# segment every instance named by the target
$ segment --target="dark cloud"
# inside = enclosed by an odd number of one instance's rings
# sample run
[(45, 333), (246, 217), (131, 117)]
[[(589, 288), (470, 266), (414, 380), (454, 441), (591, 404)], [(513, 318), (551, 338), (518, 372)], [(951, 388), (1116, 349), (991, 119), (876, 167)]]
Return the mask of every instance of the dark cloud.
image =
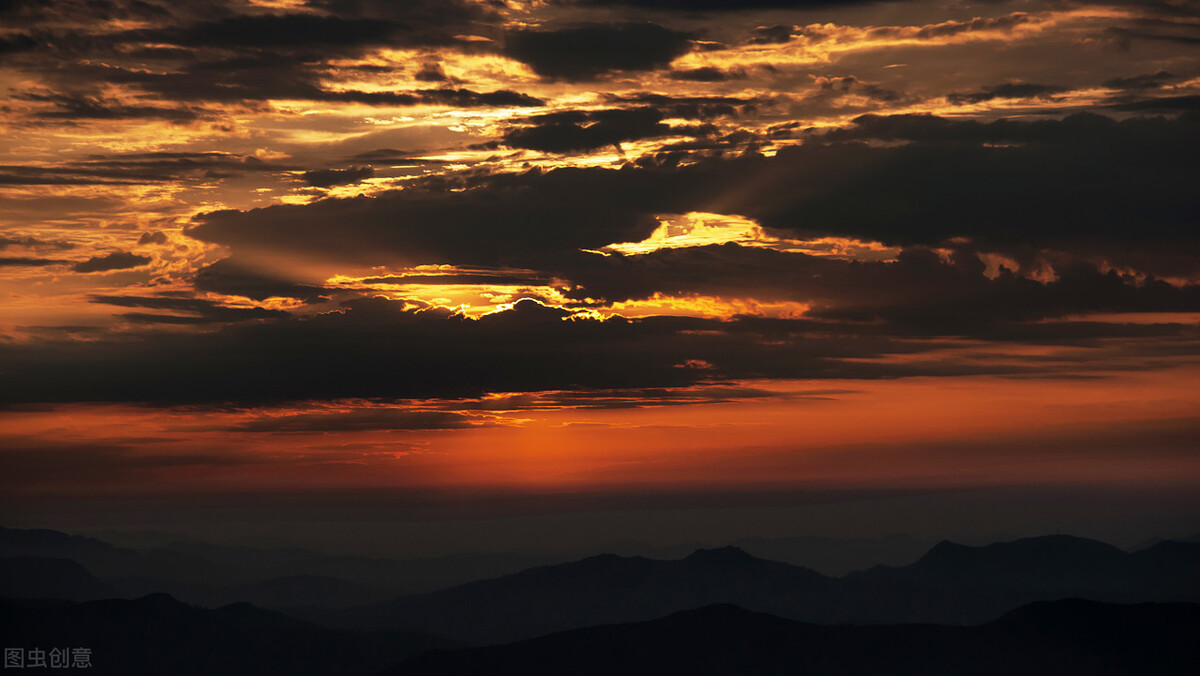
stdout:
[(723, 117), (735, 117), (751, 113), (767, 101), (761, 99), (721, 96), (674, 96), (644, 92), (628, 94), (603, 94), (604, 100), (609, 103), (652, 107), (662, 112), (665, 117), (706, 120), (711, 120)]
[(153, 152), (116, 155), (93, 155), (83, 159), (54, 165), (16, 165), (0, 166), (0, 183), (35, 185), (128, 183), (154, 183), (190, 179), (206, 180), (250, 173), (284, 172), (294, 167), (264, 161), (254, 156), (217, 152)]
[(205, 266), (198, 271), (193, 281), (194, 287), (200, 291), (231, 295), (241, 296), (260, 301), (273, 297), (293, 298), (309, 302), (318, 302), (324, 299), (328, 292), (323, 288), (277, 278), (259, 271), (232, 258), (227, 258)]
[[(343, 310), (310, 318), (233, 324), (206, 335), (153, 332), (85, 343), (45, 341), (37, 344), (0, 345), (9, 386), (0, 391), (0, 402), (131, 401), (163, 404), (240, 402), (246, 404), (336, 398), (404, 399), (478, 397), (486, 393), (681, 387), (733, 377), (891, 377), (919, 372), (929, 375), (974, 372), (1037, 372), (1011, 365), (981, 367), (962, 364), (869, 364), (844, 360), (927, 349), (871, 336), (831, 335), (828, 324), (815, 333), (812, 322), (743, 320), (729, 322), (683, 318), (563, 320), (564, 312), (529, 301), (518, 302), (512, 310), (473, 320), (442, 310), (406, 310), (402, 302), (365, 298), (347, 303)], [(710, 364), (712, 369), (679, 368), (690, 360)], [(237, 388), (229, 387), (231, 374), (236, 374)]]
[(43, 267), (68, 263), (69, 261), (42, 258), (22, 257), (0, 257), (0, 267)]
[[(971, 32), (1001, 30), (1008, 30), (1029, 22), (1034, 18), (1031, 14), (1020, 12), (1015, 12), (1004, 16), (976, 18), (966, 21), (948, 21), (924, 27), (917, 34), (917, 38), (928, 39), (952, 36)], [(873, 32), (881, 35), (891, 33), (892, 29), (877, 29)]]
[(137, 245), (165, 245), (168, 241), (167, 235), (160, 231), (148, 231), (142, 233), (137, 240)]
[(69, 242), (59, 240), (55, 241), (51, 241), (23, 235), (13, 236), (4, 235), (0, 234), (0, 251), (4, 250), (10, 247), (18, 247), (38, 249), (69, 250), (76, 246)]
[(416, 80), (426, 82), (448, 82), (449, 80), (440, 63), (434, 62), (428, 62), (423, 65), (414, 76)]
[(570, 80), (590, 80), (609, 73), (646, 71), (664, 67), (691, 48), (691, 35), (650, 23), (621, 23), (607, 24), (593, 23), (552, 30), (518, 30), (507, 33), (502, 53), (526, 64), (543, 77)]
[(347, 185), (359, 183), (365, 179), (374, 176), (374, 169), (369, 166), (360, 166), (340, 170), (330, 169), (322, 169), (306, 171), (301, 177), (304, 182), (313, 187), (327, 188), (338, 185)]
[(28, 34), (19, 33), (6, 36), (0, 36), (0, 58), (8, 54), (30, 51), (40, 46), (38, 40)]
[(465, 0), (308, 0), (307, 5), (333, 16), (395, 23), (391, 39), (403, 44), (430, 45), (458, 44), (457, 35), (487, 34), (502, 18), (490, 4)]
[(780, 24), (776, 25), (755, 27), (750, 36), (746, 41), (749, 44), (783, 44), (789, 42), (796, 33), (797, 28), (792, 25)]
[(230, 16), (207, 22), (191, 24), (178, 28), (131, 32), (126, 38), (149, 43), (166, 43), (185, 46), (251, 48), (309, 48), (313, 47), (340, 48), (388, 44), (401, 27), (391, 22), (370, 19), (344, 18), (334, 15), (298, 14), (267, 14)]
[(1116, 110), (1136, 112), (1143, 112), (1147, 111), (1158, 112), (1194, 111), (1200, 110), (1200, 95), (1192, 95), (1161, 97), (1112, 103), (1108, 107)]
[(227, 428), (232, 431), (264, 433), (309, 433), (346, 432), (376, 430), (397, 431), (418, 430), (459, 429), (484, 426), (485, 422), (456, 412), (384, 408), (366, 408), (349, 411), (321, 412), (259, 417)]
[(244, 321), (258, 319), (287, 317), (287, 312), (256, 307), (252, 308), (224, 306), (211, 301), (194, 298), (183, 298), (164, 296), (129, 296), (95, 295), (88, 300), (93, 303), (132, 308), (139, 308), (190, 313), (186, 315), (173, 315), (138, 313), (128, 313), (121, 316), (125, 318), (144, 323), (162, 323), (195, 324)]
[[(249, 212), (225, 211), (202, 215), (186, 233), (204, 241), (267, 251), (300, 248), (330, 259), (386, 264), (450, 263), (494, 266), (537, 267), (531, 263), (581, 248), (596, 249), (615, 242), (644, 240), (659, 224), (637, 198), (638, 189), (628, 185), (636, 172), (598, 172), (570, 169), (489, 177), (484, 185), (465, 190), (459, 183), (433, 184), (361, 198), (325, 200), (306, 206), (277, 206)], [(655, 188), (650, 184), (641, 190), (647, 200)], [(596, 204), (599, 198), (604, 208), (581, 207)], [(616, 193), (625, 193), (624, 199), (611, 199)]]
[(681, 298), (697, 295), (798, 301), (810, 305), (810, 316), (857, 321), (887, 321), (889, 331), (914, 331), (952, 334), (990, 332), (1002, 324), (1093, 312), (1192, 312), (1200, 310), (1200, 286), (1177, 287), (1158, 280), (1141, 280), (1111, 271), (1102, 274), (1095, 266), (1077, 263), (1062, 266), (1057, 279), (1045, 283), (1018, 275), (1016, 270), (1000, 270), (992, 279), (985, 275), (985, 266), (974, 250), (960, 249), (947, 260), (925, 248), (906, 249), (893, 261), (860, 262), (727, 244), (720, 246), (668, 249), (641, 255), (578, 256), (555, 273), (577, 284), (567, 292), (568, 297), (616, 302), (647, 299), (659, 294)]
[(530, 107), (545, 105), (539, 98), (508, 90), (481, 92), (460, 88), (445, 88), (399, 91), (327, 90), (321, 84), (322, 73), (303, 62), (283, 55), (268, 54), (191, 63), (175, 71), (159, 72), (102, 65), (79, 66), (74, 69), (78, 77), (133, 86), (162, 97), (182, 101), (213, 101), (242, 102), (283, 99), (357, 103), (386, 106), (440, 105), (463, 107), (511, 106)]
[(1102, 84), (1106, 87), (1138, 91), (1158, 88), (1170, 82), (1180, 79), (1179, 77), (1164, 70), (1151, 74), (1145, 74), (1127, 77), (1120, 77), (1109, 79)]
[(638, 109), (558, 112), (526, 119), (528, 126), (514, 128), (504, 134), (502, 142), (511, 147), (559, 153), (585, 151), (603, 147), (619, 145), (623, 141), (627, 141), (671, 135), (676, 133), (670, 126), (662, 123), (663, 115), (659, 111), (648, 108)]
[(371, 198), (323, 201), (305, 206), (280, 206), (246, 212), (225, 211), (204, 215), (188, 231), (193, 237), (238, 249), (281, 250), (378, 265), (436, 263), (537, 268), (555, 257), (616, 243), (642, 241), (657, 227), (655, 214), (705, 211), (751, 217), (772, 232), (791, 237), (843, 236), (901, 246), (939, 245), (955, 237), (971, 239), (979, 249), (1026, 257), (1025, 250), (1044, 248), (1097, 256), (1117, 265), (1138, 255), (1139, 269), (1163, 276), (1181, 274), (1155, 263), (1195, 253), (1194, 214), (1198, 212), (1196, 151), (1200, 143), (1200, 117), (1111, 119), (1082, 113), (1061, 120), (975, 122), (920, 115), (862, 117), (846, 128), (810, 135), (805, 145), (783, 148), (773, 157), (750, 155), (678, 165), (647, 158), (641, 169), (564, 169), (430, 182)]
[[(154, 21), (172, 18), (172, 12), (166, 8), (176, 4), (163, 5), (150, 0), (7, 0), (0, 4), (0, 17), (10, 25), (37, 25), (53, 22), (101, 23), (122, 20), (145, 20)], [(207, 1), (194, 3), (200, 11), (221, 12), (225, 3)]]
[[(441, 88), (432, 90), (422, 90), (412, 93), (418, 98), (418, 103), (437, 104), (460, 107), (539, 107), (545, 105), (544, 101), (532, 96), (508, 90), (498, 90), (490, 92), (477, 92), (466, 89)], [(364, 98), (361, 102), (370, 103), (369, 99)]]
[(146, 265), (152, 261), (152, 257), (139, 255), (128, 252), (122, 252), (118, 251), (102, 256), (93, 257), (85, 261), (79, 262), (72, 266), (73, 271), (81, 273), (90, 273), (129, 269)]
[(671, 79), (684, 81), (707, 82), (717, 82), (735, 79), (746, 79), (747, 75), (742, 69), (724, 70), (712, 66), (680, 70), (673, 70), (668, 74)]
[(461, 273), (457, 274), (409, 274), (401, 276), (391, 276), (366, 278), (361, 281), (365, 284), (426, 284), (449, 285), (479, 285), (532, 286), (543, 285), (551, 283), (552, 279), (531, 274), (501, 273), (490, 274), (481, 273)]
[(1200, 45), (1200, 33), (1194, 25), (1175, 21), (1140, 21), (1133, 27), (1110, 27), (1104, 30), (1104, 35), (1122, 50), (1128, 51), (1135, 40), (1172, 43), (1184, 46), (1191, 46)]
[(881, 101), (895, 101), (900, 98), (900, 94), (892, 90), (886, 89), (877, 85), (864, 82), (853, 76), (842, 76), (838, 77), (819, 77), (814, 82), (822, 93), (828, 92), (843, 95), (852, 93)]
[(947, 99), (952, 103), (958, 105), (979, 103), (997, 99), (1047, 99), (1068, 91), (1066, 87), (1029, 83), (1010, 82), (998, 85), (986, 87), (979, 91), (954, 93), (948, 94)]
[[(880, 108), (882, 104), (897, 104), (905, 97), (902, 93), (876, 84), (864, 82), (853, 76), (814, 76), (812, 89), (788, 107), (788, 111), (793, 117), (806, 118), (815, 116), (832, 115), (843, 116), (857, 111), (866, 112)], [(792, 123), (792, 129), (798, 128), (800, 123)], [(857, 99), (868, 99), (863, 103)], [(856, 97), (852, 101), (847, 98)]]
[(51, 103), (57, 106), (57, 110), (37, 112), (37, 116), (43, 118), (71, 120), (99, 119), (104, 120), (129, 119), (162, 119), (177, 123), (185, 123), (194, 121), (207, 113), (203, 109), (180, 106), (131, 105), (108, 99), (80, 94), (52, 94), (28, 93), (20, 97), (29, 100)]
[(647, 9), (691, 12), (710, 11), (730, 11), (772, 9), (827, 9), (850, 5), (869, 4), (896, 0), (557, 0), (557, 4), (600, 5), (622, 5)]
[[(161, 404), (260, 404), (273, 402), (358, 398), (391, 400), (477, 398), (489, 392), (577, 392), (590, 405), (625, 406), (632, 390), (701, 386), (731, 387), (726, 379), (775, 378), (890, 378), (915, 375), (942, 376), (986, 373), (1006, 375), (1048, 375), (1079, 370), (1071, 360), (953, 359), (945, 353), (954, 341), (895, 339), (872, 323), (741, 317), (726, 321), (673, 317), (626, 320), (564, 319), (565, 312), (525, 300), (511, 310), (472, 320), (443, 309), (405, 309), (405, 302), (362, 297), (346, 303), (342, 310), (304, 319), (291, 318), (232, 324), (210, 333), (144, 332), (82, 342), (48, 340), (33, 344), (0, 344), (9, 386), (0, 391), (0, 402), (128, 401)], [(1160, 355), (1195, 353), (1195, 327), (1181, 327), (1189, 333), (1164, 346)], [(1128, 368), (1142, 367), (1136, 343), (1124, 350), (1109, 351)], [(306, 428), (336, 425), (335, 421), (317, 419), (299, 425)], [(1098, 355), (1080, 357), (1094, 365)], [(237, 387), (228, 386), (235, 374)]]

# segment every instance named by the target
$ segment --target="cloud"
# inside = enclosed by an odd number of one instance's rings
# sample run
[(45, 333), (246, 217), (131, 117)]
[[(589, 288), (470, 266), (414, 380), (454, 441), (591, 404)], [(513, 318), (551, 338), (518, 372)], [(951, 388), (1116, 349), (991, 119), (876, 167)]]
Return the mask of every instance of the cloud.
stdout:
[(676, 96), (645, 92), (637, 92), (626, 94), (604, 94), (603, 99), (609, 103), (654, 107), (666, 117), (704, 120), (706, 121), (724, 117), (735, 117), (751, 113), (766, 102), (764, 99), (723, 96)]
[(386, 408), (362, 408), (349, 411), (315, 412), (285, 415), (261, 416), (227, 428), (231, 431), (263, 433), (308, 433), (347, 432), (377, 430), (396, 431), (461, 429), (483, 426), (487, 421), (455, 412)]
[(67, 250), (75, 248), (74, 244), (64, 241), (51, 241), (25, 235), (10, 236), (6, 235), (0, 235), (0, 251), (5, 250), (11, 247), (17, 247), (37, 249)]
[(360, 183), (365, 179), (374, 176), (374, 169), (369, 166), (360, 166), (340, 170), (330, 169), (322, 169), (306, 171), (301, 177), (304, 182), (313, 187), (327, 188), (338, 185), (346, 185)]
[(746, 43), (751, 44), (766, 45), (771, 44), (783, 44), (788, 42), (793, 38), (796, 33), (796, 27), (788, 24), (778, 24), (767, 26), (758, 26), (752, 32)]
[(1200, 110), (1200, 95), (1182, 95), (1143, 99), (1134, 101), (1116, 102), (1109, 105), (1110, 108), (1123, 111), (1138, 112), (1152, 111), (1160, 112), (1195, 111)]
[(987, 87), (975, 92), (955, 93), (948, 94), (947, 98), (951, 103), (958, 105), (980, 103), (997, 99), (1047, 99), (1067, 91), (1066, 87), (1030, 83), (1011, 82)]
[(0, 257), (0, 267), (43, 267), (68, 263), (69, 261), (42, 258), (22, 257)]
[(1106, 87), (1138, 91), (1142, 90), (1159, 88), (1168, 83), (1181, 78), (1164, 70), (1160, 70), (1152, 74), (1145, 74), (1127, 77), (1120, 77), (1109, 79), (1102, 84)]
[(221, 152), (173, 152), (169, 151), (120, 154), (95, 154), (82, 159), (54, 164), (0, 166), (0, 183), (23, 185), (97, 184), (116, 183), (157, 183), (190, 179), (208, 179), (255, 173), (283, 172), (295, 168), (289, 165), (264, 161), (256, 156)]
[(750, 298), (763, 303), (788, 300), (808, 304), (807, 316), (854, 321), (886, 321), (880, 329), (900, 333), (915, 330), (928, 333), (988, 335), (1004, 324), (1094, 312), (1194, 312), (1200, 310), (1200, 285), (1180, 287), (1154, 280), (1142, 280), (1079, 263), (1060, 266), (1057, 280), (1043, 282), (1018, 275), (1016, 270), (1002, 271), (990, 278), (976, 251), (960, 248), (948, 260), (925, 248), (906, 249), (894, 260), (865, 262), (727, 244), (662, 250), (640, 255), (578, 256), (553, 272), (577, 285), (566, 293), (570, 298), (612, 302), (652, 299), (657, 294), (673, 298), (706, 297)]
[(327, 260), (353, 260), (374, 265), (440, 263), (525, 267), (554, 255), (583, 248), (596, 249), (619, 241), (641, 241), (659, 225), (637, 200), (636, 189), (628, 191), (624, 199), (597, 208), (585, 207), (618, 191), (624, 191), (632, 174), (570, 170), (489, 177), (486, 185), (466, 190), (454, 183), (417, 186), (401, 191), (389, 191), (377, 197), (325, 200), (305, 206), (279, 206), (245, 212), (227, 210), (201, 215), (186, 234), (204, 241), (257, 250), (305, 250)]
[(548, 114), (526, 119), (527, 126), (512, 128), (504, 134), (503, 141), (507, 146), (557, 153), (584, 151), (609, 146), (614, 146), (626, 141), (671, 135), (676, 132), (668, 125), (662, 123), (663, 115), (656, 110), (648, 108), (634, 109), (587, 111), (567, 111)]
[[(33, 344), (0, 344), (9, 386), (0, 391), (0, 402), (126, 401), (159, 404), (257, 404), (332, 399), (477, 399), (488, 392), (589, 392), (612, 405), (628, 390), (730, 385), (729, 380), (768, 378), (854, 379), (981, 374), (1040, 376), (1079, 372), (1079, 358), (1094, 369), (1102, 356), (1094, 353), (1074, 359), (954, 358), (946, 350), (962, 344), (930, 339), (918, 329), (894, 334), (876, 324), (851, 321), (739, 317), (724, 321), (676, 317), (632, 319), (565, 319), (567, 312), (524, 299), (509, 310), (473, 320), (443, 309), (417, 309), (383, 298), (360, 298), (345, 302), (340, 310), (311, 317), (235, 323), (204, 334), (152, 331), (109, 336), (84, 342), (46, 340)], [(1195, 327), (1177, 327), (1174, 344), (1155, 343), (1160, 358), (1195, 352)], [(1145, 347), (1135, 343), (1105, 352), (1127, 367), (1147, 368)], [(335, 426), (334, 420), (297, 421), (298, 427)], [(713, 368), (679, 368), (690, 360)]]
[(57, 110), (37, 112), (37, 117), (75, 120), (162, 119), (177, 123), (188, 123), (196, 120), (206, 113), (203, 109), (181, 106), (130, 105), (115, 100), (75, 93), (43, 94), (34, 92), (25, 94), (20, 97), (29, 100), (51, 103), (57, 106)]
[(92, 273), (128, 269), (147, 265), (152, 261), (152, 257), (139, 255), (128, 252), (113, 252), (106, 255), (93, 257), (85, 261), (79, 262), (72, 266), (73, 271), (81, 273)]
[(779, 9), (818, 9), (835, 8), (848, 5), (869, 4), (890, 0), (610, 0), (558, 0), (558, 4), (603, 5), (622, 5), (647, 9), (692, 12), (715, 11), (733, 11)]
[(137, 245), (163, 245), (167, 244), (168, 240), (167, 236), (161, 231), (149, 231), (141, 233), (137, 241)]
[(414, 76), (416, 80), (426, 82), (447, 82), (450, 80), (445, 73), (440, 63), (433, 62), (424, 63)]
[[(848, 357), (878, 356), (883, 352), (921, 350), (877, 337), (866, 339), (830, 335), (826, 325), (816, 335), (810, 322), (715, 321), (684, 318), (564, 320), (565, 311), (522, 300), (510, 310), (472, 320), (446, 310), (407, 310), (403, 302), (364, 297), (346, 303), (342, 310), (312, 317), (232, 324), (212, 333), (145, 332), (86, 342), (50, 341), (22, 345), (0, 344), (9, 386), (0, 391), (2, 402), (126, 401), (165, 404), (198, 403), (260, 403), (353, 398), (381, 399), (474, 398), (492, 392), (680, 387), (732, 378), (787, 377), (887, 377), (910, 372), (939, 373), (987, 371), (1026, 372), (1024, 367), (870, 365), (840, 361)], [(676, 368), (690, 358), (714, 365), (712, 370)]]
[(260, 301), (273, 297), (293, 298), (311, 303), (323, 300), (328, 292), (324, 288), (283, 279), (258, 271), (252, 266), (241, 263), (236, 258), (226, 258), (208, 265), (197, 271), (192, 284), (197, 290), (222, 294), (241, 296)]
[(506, 33), (502, 54), (528, 65), (538, 74), (546, 78), (570, 80), (591, 80), (610, 73), (646, 71), (664, 67), (691, 48), (691, 35), (650, 23), (590, 23), (560, 29), (544, 30), (523, 29)]
[(274, 99), (337, 102), (384, 106), (442, 105), (456, 107), (537, 107), (545, 104), (541, 99), (509, 90), (481, 92), (460, 88), (445, 88), (398, 91), (367, 91), (352, 89), (326, 89), (322, 85), (323, 74), (304, 61), (285, 55), (267, 53), (219, 60), (191, 62), (176, 70), (162, 72), (105, 65), (80, 65), (73, 69), (80, 79), (134, 86), (146, 92), (177, 101), (244, 102)]
[(129, 33), (126, 38), (135, 38), (143, 42), (205, 47), (301, 48), (321, 47), (342, 48), (386, 44), (400, 27), (390, 22), (370, 19), (344, 18), (334, 15), (300, 14), (283, 14), (237, 15), (175, 28)]
[(290, 252), (322, 259), (377, 265), (454, 264), (537, 269), (580, 250), (645, 240), (657, 226), (656, 215), (698, 211), (742, 215), (780, 236), (807, 238), (838, 236), (899, 246), (940, 246), (953, 238), (968, 238), (978, 250), (1000, 252), (1025, 261), (1040, 249), (1070, 252), (1119, 265), (1136, 260), (1139, 270), (1162, 276), (1180, 275), (1177, 259), (1197, 250), (1191, 233), (1200, 203), (1193, 186), (1200, 180), (1192, 157), (1200, 127), (1200, 117), (1114, 119), (1079, 113), (1061, 120), (976, 122), (925, 115), (862, 116), (846, 128), (810, 133), (805, 145), (785, 147), (772, 157), (754, 155), (714, 158), (677, 166), (669, 156), (639, 158), (640, 167), (533, 170), (518, 174), (473, 174), (446, 181), (415, 182), (405, 189), (368, 197), (202, 215), (186, 232), (194, 238), (239, 249)]
[(215, 302), (201, 299), (165, 296), (129, 296), (95, 295), (89, 298), (89, 302), (122, 307), (145, 308), (190, 313), (186, 315), (173, 315), (138, 313), (127, 313), (120, 316), (124, 318), (142, 323), (156, 323), (197, 324), (244, 321), (258, 319), (287, 317), (288, 313), (278, 310), (272, 310), (256, 307), (251, 308), (223, 306)]
[(709, 66), (689, 69), (673, 70), (669, 73), (669, 77), (675, 80), (701, 82), (717, 82), (735, 79), (747, 79), (746, 73), (741, 69), (727, 70)]

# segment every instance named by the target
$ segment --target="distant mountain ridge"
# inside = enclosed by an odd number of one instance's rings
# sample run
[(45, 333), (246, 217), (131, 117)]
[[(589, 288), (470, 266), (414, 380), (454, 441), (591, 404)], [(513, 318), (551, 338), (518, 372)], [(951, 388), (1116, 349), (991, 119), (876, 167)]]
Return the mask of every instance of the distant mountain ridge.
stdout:
[[(181, 542), (145, 550), (116, 547), (97, 539), (45, 529), (16, 529), (0, 527), (0, 558), (26, 557), (71, 559), (117, 590), (111, 596), (134, 597), (162, 591), (192, 603), (213, 607), (249, 600), (268, 607), (312, 604), (339, 608), (403, 594), (421, 593), (558, 561), (542, 556), (515, 554), (461, 554), (422, 559), (389, 559), (325, 554), (299, 548), (261, 549)], [(309, 579), (309, 586), (294, 584), (299, 579)], [(68, 596), (73, 600), (88, 600), (93, 597)]]
[[(212, 608), (246, 600), (328, 626), (354, 630), (425, 631), (475, 645), (514, 641), (568, 629), (649, 620), (683, 610), (724, 603), (793, 620), (825, 624), (981, 624), (1026, 603), (1076, 597), (1109, 602), (1200, 601), (1200, 543), (1164, 541), (1131, 553), (1100, 542), (1063, 535), (1037, 537), (978, 547), (941, 542), (908, 566), (880, 566), (834, 578), (806, 568), (755, 557), (736, 547), (699, 549), (682, 558), (669, 560), (603, 554), (572, 562), (539, 566), (425, 593), (402, 596), (337, 577), (303, 574), (260, 579), (255, 576), (314, 554), (303, 550), (257, 550), (199, 545), (171, 552), (123, 550), (95, 540), (49, 531), (0, 530), (0, 552), (24, 581), (7, 596), (82, 600), (166, 592)], [(92, 575), (94, 569), (172, 571), (168, 564), (183, 559), (180, 577)], [(84, 565), (63, 560), (42, 567), (10, 554), (32, 552), (79, 554)], [(387, 566), (405, 562), (349, 559), (387, 576)]]
[(1030, 602), (1076, 597), (1113, 602), (1200, 601), (1200, 544), (1165, 542), (1131, 554), (1102, 543), (1068, 536), (1047, 536), (976, 548), (943, 542), (909, 567), (879, 567), (837, 579), (787, 564), (757, 559), (737, 548), (699, 550), (683, 559), (670, 561), (604, 555), (372, 605), (333, 612), (302, 608), (289, 611), (316, 621), (351, 628), (419, 628), (475, 645), (508, 642), (573, 628), (648, 620), (681, 610), (724, 603), (800, 621), (825, 624), (910, 623), (973, 624), (989, 621), (1016, 607)]

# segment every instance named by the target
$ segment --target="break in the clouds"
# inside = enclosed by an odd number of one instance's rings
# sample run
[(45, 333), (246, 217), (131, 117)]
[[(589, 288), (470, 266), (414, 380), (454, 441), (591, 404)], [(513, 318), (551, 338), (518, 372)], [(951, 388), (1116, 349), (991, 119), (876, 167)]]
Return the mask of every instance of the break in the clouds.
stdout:
[[(0, 373), (4, 406), (127, 411), (153, 404), (190, 467), (217, 466), (220, 441), (266, 449), (280, 438), (365, 450), (349, 464), (477, 454), (477, 441), (521, 433), (532, 447), (584, 453), (586, 429), (605, 429), (605, 447), (635, 448), (614, 463), (651, 477), (656, 461), (696, 434), (769, 454), (796, 436), (767, 431), (780, 421), (862, 441), (966, 437), (948, 418), (918, 430), (911, 421), (954, 408), (961, 388), (982, 388), (978, 410), (960, 419), (1002, 421), (1017, 400), (1051, 401), (1053, 392), (1092, 399), (1035, 414), (1037, 420), (1185, 418), (1195, 412), (1185, 376), (1194, 367), (1200, 299), (1196, 230), (1200, 204), (1200, 56), (1194, 3), (1131, 0), (986, 2), (570, 0), (547, 2), (308, 0), (304, 2), (21, 1), (0, 5), (0, 75), (11, 89), (0, 111), (6, 142), (0, 150)], [(55, 447), (123, 458), (134, 452), (83, 429)], [(526, 447), (510, 439), (480, 466), (510, 468)], [(517, 481), (552, 483), (588, 470), (558, 467), (556, 473), (506, 473)], [(335, 459), (314, 446), (295, 449), (296, 457)], [(580, 467), (605, 468), (611, 459), (598, 450)], [(703, 412), (731, 412), (719, 431)], [(270, 462), (292, 467), (285, 449)]]

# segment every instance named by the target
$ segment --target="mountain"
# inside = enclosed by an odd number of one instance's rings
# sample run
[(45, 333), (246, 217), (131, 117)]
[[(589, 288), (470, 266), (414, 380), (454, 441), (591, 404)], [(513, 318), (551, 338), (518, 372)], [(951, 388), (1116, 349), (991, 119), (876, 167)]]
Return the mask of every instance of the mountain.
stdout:
[(972, 627), (924, 625), (863, 626), (823, 626), (800, 623), (723, 604), (682, 612), (652, 621), (593, 627), (558, 633), (507, 645), (425, 653), (383, 673), (389, 676), (436, 676), (483, 673), (536, 675), (571, 674), (578, 676), (617, 674), (781, 675), (800, 674), (811, 676), (862, 674), (971, 674), (977, 676), (1104, 674), (1110, 676), (1182, 676), (1196, 673), (1195, 636), (1200, 635), (1200, 604), (1150, 604), (1125, 606), (1069, 600), (1025, 606), (990, 624)]
[(309, 605), (330, 608), (339, 608), (370, 603), (389, 596), (386, 592), (332, 577), (312, 575), (298, 575), (266, 579), (251, 583), (228, 585), (212, 585), (185, 582), (155, 577), (149, 578), (117, 578), (112, 580), (125, 597), (138, 597), (153, 593), (165, 593), (188, 603), (210, 608), (243, 602), (266, 608), (278, 608)]
[(1064, 535), (1053, 535), (973, 547), (943, 541), (914, 563), (903, 567), (878, 567), (848, 575), (841, 579), (847, 586), (880, 591), (906, 589), (918, 597), (950, 599), (949, 605), (933, 604), (911, 607), (906, 617), (895, 616), (895, 608), (882, 604), (873, 609), (865, 605), (859, 622), (892, 622), (896, 621), (970, 623), (984, 622), (1020, 605), (1035, 601), (1075, 597), (1122, 603), (1153, 601), (1200, 601), (1200, 544), (1166, 541), (1132, 554), (1101, 542)]
[[(334, 599), (333, 606), (360, 603), (403, 594), (422, 593), (561, 561), (552, 557), (511, 553), (466, 553), (418, 559), (395, 559), (327, 554), (296, 547), (265, 548), (243, 547), (174, 541), (148, 549), (119, 548), (96, 539), (44, 529), (22, 529), (0, 528), (0, 557), (31, 556), (74, 560), (128, 597), (153, 592), (166, 592), (194, 603), (213, 605), (252, 598), (271, 606), (325, 604), (324, 599)], [(307, 577), (320, 591), (290, 599), (276, 595), (271, 590), (286, 587), (290, 580)]]
[(116, 577), (135, 576), (167, 577), (172, 579), (213, 584), (233, 583), (247, 581), (240, 576), (238, 571), (215, 565), (207, 559), (166, 550), (152, 550), (142, 551), (115, 547), (96, 539), (45, 529), (13, 529), (0, 527), (0, 557), (36, 557), (69, 559), (77, 562), (98, 578), (105, 580)]
[(31, 557), (11, 557), (0, 559), (0, 598), (27, 599), (58, 599), (81, 601), (109, 598), (119, 595), (116, 590), (90, 574), (84, 567), (73, 561), (66, 559)]
[(783, 562), (812, 569), (829, 576), (839, 577), (853, 571), (865, 569), (878, 565), (904, 565), (915, 561), (929, 549), (933, 542), (906, 535), (898, 534), (879, 538), (835, 538), (808, 536), (781, 538), (744, 538), (731, 543), (756, 557)]
[(913, 564), (897, 568), (881, 567), (835, 579), (804, 568), (756, 558), (737, 548), (699, 550), (684, 559), (670, 561), (604, 555), (392, 601), (338, 611), (289, 609), (299, 616), (336, 626), (360, 629), (421, 629), (476, 645), (513, 641), (571, 628), (646, 620), (683, 610), (722, 602), (805, 622), (871, 624), (916, 623), (973, 624), (989, 621), (1018, 606), (1034, 601), (1081, 597), (1110, 602), (1169, 601), (1200, 601), (1200, 544), (1165, 542), (1132, 555), (1099, 542), (1064, 536), (1048, 536), (976, 548), (942, 542)]
[(355, 628), (417, 628), (472, 644), (505, 642), (570, 628), (656, 618), (678, 610), (722, 602), (736, 602), (758, 609), (784, 611), (808, 604), (831, 604), (836, 581), (811, 571), (781, 563), (757, 559), (736, 548), (699, 550), (679, 561), (601, 555), (570, 563), (536, 568), (500, 578), (476, 582), (436, 592), (324, 615), (309, 611), (309, 619)]
[(0, 632), (5, 638), (5, 646), (24, 649), (81, 648), (91, 649), (91, 673), (131, 675), (286, 674), (371, 674), (427, 649), (455, 647), (454, 642), (422, 634), (389, 632), (359, 633), (329, 629), (242, 603), (214, 610), (198, 609), (161, 594), (133, 600), (108, 600), (69, 605), (27, 604), (12, 601), (0, 602)]

